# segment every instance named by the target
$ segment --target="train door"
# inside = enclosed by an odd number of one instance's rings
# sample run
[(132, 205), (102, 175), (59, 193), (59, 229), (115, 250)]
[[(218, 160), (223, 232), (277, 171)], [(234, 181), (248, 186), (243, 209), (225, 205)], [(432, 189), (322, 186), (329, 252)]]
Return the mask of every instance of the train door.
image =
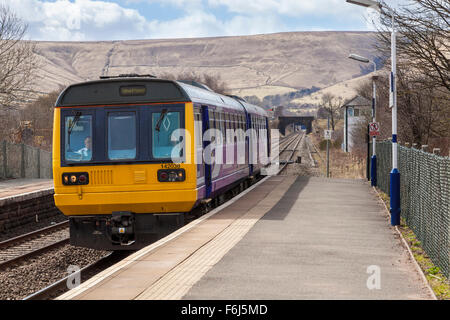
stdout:
[(267, 117), (265, 119), (265, 125), (267, 134), (266, 139), (267, 137), (267, 154), (269, 160), (271, 156), (271, 133), (269, 123), (269, 121)]
[(194, 125), (195, 147), (196, 156), (197, 178), (197, 187), (205, 185), (205, 169), (203, 163), (203, 125), (201, 108), (198, 106), (194, 106), (194, 119), (195, 123)]
[[(252, 149), (251, 148), (251, 143), (252, 143), (250, 134), (246, 134), (245, 136), (246, 142), (246, 152), (248, 157), (249, 169), (249, 175), (252, 176), (253, 172), (253, 165), (252, 160), (251, 162), (252, 157), (250, 153)], [(251, 118), (250, 114), (246, 111), (245, 110), (246, 118), (246, 132), (251, 132), (252, 124)]]
[[(208, 106), (204, 105), (203, 104), (201, 108), (202, 116), (202, 130), (203, 150), (207, 149), (206, 148), (210, 143), (210, 141), (205, 141), (209, 139), (203, 139), (204, 134), (209, 128), (209, 119)], [(208, 161), (207, 161), (203, 160), (202, 162), (204, 166), (205, 178), (205, 187), (206, 191), (205, 198), (209, 198), (211, 197), (212, 189), (211, 164), (206, 162), (210, 162)]]

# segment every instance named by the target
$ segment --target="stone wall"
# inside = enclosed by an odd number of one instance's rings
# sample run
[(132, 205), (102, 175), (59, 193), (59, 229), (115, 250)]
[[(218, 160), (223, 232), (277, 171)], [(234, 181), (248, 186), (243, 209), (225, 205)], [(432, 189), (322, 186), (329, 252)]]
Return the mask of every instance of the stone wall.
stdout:
[(52, 179), (52, 161), (51, 153), (34, 147), (23, 144), (14, 144), (4, 141), (0, 142), (0, 179), (9, 178), (39, 178)]

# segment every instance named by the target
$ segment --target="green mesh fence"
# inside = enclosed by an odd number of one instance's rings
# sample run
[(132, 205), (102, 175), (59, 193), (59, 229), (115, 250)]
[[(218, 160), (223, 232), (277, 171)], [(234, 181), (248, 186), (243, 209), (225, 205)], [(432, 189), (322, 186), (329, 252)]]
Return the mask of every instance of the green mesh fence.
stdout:
[[(401, 209), (401, 215), (420, 241), (425, 251), (432, 260), (448, 278), (450, 270), (450, 181), (450, 157), (442, 157), (416, 149), (398, 146), (398, 160), (401, 183), (400, 187)], [(392, 168), (392, 143), (388, 142), (378, 142), (376, 146), (377, 158), (377, 186), (386, 193), (390, 195), (390, 172)]]

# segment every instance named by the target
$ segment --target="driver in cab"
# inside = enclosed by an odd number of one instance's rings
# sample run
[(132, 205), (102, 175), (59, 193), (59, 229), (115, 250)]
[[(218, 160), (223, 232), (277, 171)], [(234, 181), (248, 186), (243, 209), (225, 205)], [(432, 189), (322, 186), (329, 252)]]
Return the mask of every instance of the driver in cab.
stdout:
[(76, 151), (76, 153), (81, 155), (83, 160), (90, 160), (92, 156), (92, 138), (89, 136), (85, 138), (84, 143), (85, 147), (81, 148), (80, 150)]

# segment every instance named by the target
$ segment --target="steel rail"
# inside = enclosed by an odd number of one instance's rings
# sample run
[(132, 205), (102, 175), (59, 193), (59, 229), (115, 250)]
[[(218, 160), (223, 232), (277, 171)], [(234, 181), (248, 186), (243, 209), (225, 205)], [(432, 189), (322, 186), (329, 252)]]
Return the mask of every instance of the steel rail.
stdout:
[(0, 263), (0, 270), (6, 268), (6, 267), (19, 262), (22, 260), (24, 260), (36, 255), (44, 253), (51, 250), (51, 249), (64, 245), (69, 244), (70, 238), (68, 237), (66, 238), (58, 241), (51, 244), (34, 250), (8, 260), (1, 262)]
[[(290, 162), (293, 156), (297, 150), (297, 148), (299, 144), (305, 136), (304, 132), (303, 134), (300, 135), (300, 133), (296, 138), (292, 139), (283, 151), (280, 151), (280, 154), (286, 151), (291, 151), (291, 153), (288, 158), (280, 169), (279, 168), (278, 174), (280, 174), (287, 166)], [(287, 150), (288, 147), (295, 142), (298, 137), (298, 139), (297, 142), (292, 150)], [(281, 163), (281, 160), (280, 161)]]
[(4, 241), (0, 242), (0, 249), (3, 249), (16, 245), (16, 243), (36, 238), (40, 236), (45, 233), (58, 230), (69, 225), (69, 221), (65, 221), (60, 223), (59, 223), (37, 230), (21, 235), (8, 239)]
[(108, 264), (108, 262), (114, 262), (115, 259), (120, 258), (123, 252), (118, 253), (118, 252), (113, 251), (106, 256), (84, 267), (78, 271), (61, 279), (42, 289), (24, 298), (23, 300), (43, 300), (49, 298), (54, 294), (61, 290), (67, 288), (67, 282), (69, 278), (77, 276), (78, 273), (80, 277), (80, 280), (83, 273), (89, 273), (93, 271), (97, 268), (102, 267), (103, 264)]

